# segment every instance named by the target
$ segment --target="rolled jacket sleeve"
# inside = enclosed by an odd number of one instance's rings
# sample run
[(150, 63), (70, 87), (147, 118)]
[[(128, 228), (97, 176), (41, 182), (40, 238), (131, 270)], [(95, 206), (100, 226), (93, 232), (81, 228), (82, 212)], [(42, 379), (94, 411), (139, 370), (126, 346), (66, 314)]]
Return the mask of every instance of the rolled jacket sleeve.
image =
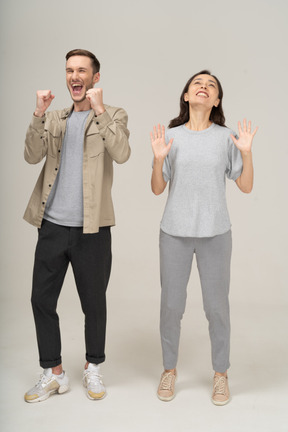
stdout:
[(106, 107), (106, 111), (102, 114), (93, 118), (98, 128), (106, 149), (112, 159), (116, 162), (120, 164), (125, 162), (129, 159), (131, 151), (128, 140), (129, 136), (129, 132), (127, 128), (128, 116), (125, 110), (121, 108), (117, 108), (115, 112), (110, 112), (109, 107)]
[(40, 162), (44, 158), (47, 153), (47, 141), (45, 138), (45, 126), (46, 116), (42, 117), (37, 117), (33, 115), (32, 120), (28, 128), (26, 135), (24, 153), (24, 157), (27, 162), (31, 164), (36, 164)]

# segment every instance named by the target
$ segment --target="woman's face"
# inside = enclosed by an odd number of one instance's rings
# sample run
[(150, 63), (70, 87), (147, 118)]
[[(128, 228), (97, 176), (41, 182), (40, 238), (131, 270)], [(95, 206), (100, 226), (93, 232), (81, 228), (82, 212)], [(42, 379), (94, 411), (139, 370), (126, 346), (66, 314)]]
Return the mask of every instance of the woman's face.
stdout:
[(215, 106), (216, 108), (220, 102), (219, 95), (219, 91), (217, 83), (215, 79), (210, 75), (203, 74), (195, 77), (190, 84), (187, 93), (184, 94), (184, 100), (189, 103), (192, 108), (197, 106), (204, 106), (211, 109)]

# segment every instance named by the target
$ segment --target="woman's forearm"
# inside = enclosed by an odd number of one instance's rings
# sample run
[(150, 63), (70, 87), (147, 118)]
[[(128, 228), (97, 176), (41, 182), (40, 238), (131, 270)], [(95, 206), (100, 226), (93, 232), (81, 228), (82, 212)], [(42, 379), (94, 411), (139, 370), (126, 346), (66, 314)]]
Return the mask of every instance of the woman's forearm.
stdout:
[(162, 171), (163, 167), (164, 159), (158, 159), (154, 158), (153, 168), (151, 182), (151, 188), (154, 194), (156, 195), (160, 195), (164, 190), (167, 184), (164, 179)]
[(241, 174), (236, 181), (237, 185), (240, 189), (241, 191), (245, 193), (249, 193), (252, 191), (253, 187), (253, 167), (252, 152), (250, 151), (248, 152), (241, 152), (241, 154), (243, 162), (243, 169)]

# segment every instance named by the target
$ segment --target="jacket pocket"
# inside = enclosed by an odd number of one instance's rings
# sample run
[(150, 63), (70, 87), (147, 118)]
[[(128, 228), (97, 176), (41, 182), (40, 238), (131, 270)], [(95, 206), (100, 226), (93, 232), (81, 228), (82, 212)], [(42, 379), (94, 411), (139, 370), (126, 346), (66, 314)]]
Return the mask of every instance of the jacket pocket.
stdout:
[(88, 157), (90, 158), (94, 158), (99, 156), (100, 154), (105, 152), (105, 148), (103, 139), (101, 136), (97, 127), (93, 122), (88, 129), (85, 141), (86, 148)]
[(53, 137), (58, 138), (56, 137), (60, 137), (61, 133), (61, 130), (60, 125), (51, 121), (47, 120), (45, 124), (45, 131)]

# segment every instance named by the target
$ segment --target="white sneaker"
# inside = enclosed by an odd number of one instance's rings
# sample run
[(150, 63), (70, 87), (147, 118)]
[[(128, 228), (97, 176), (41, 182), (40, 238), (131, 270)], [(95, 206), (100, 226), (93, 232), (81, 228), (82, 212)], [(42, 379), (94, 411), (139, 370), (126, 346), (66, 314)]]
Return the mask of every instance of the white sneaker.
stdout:
[(57, 392), (61, 394), (69, 390), (69, 380), (67, 376), (64, 371), (61, 379), (56, 375), (52, 373), (52, 368), (47, 368), (49, 369), (44, 369), (43, 373), (40, 378), (37, 384), (27, 392), (24, 396), (25, 401), (29, 403), (38, 402), (46, 400), (50, 395)]
[(104, 398), (106, 394), (106, 390), (102, 380), (102, 376), (100, 374), (100, 366), (95, 364), (89, 363), (88, 368), (84, 370), (83, 379), (83, 384), (85, 388), (86, 386), (86, 393), (88, 398), (92, 400), (99, 400)]

